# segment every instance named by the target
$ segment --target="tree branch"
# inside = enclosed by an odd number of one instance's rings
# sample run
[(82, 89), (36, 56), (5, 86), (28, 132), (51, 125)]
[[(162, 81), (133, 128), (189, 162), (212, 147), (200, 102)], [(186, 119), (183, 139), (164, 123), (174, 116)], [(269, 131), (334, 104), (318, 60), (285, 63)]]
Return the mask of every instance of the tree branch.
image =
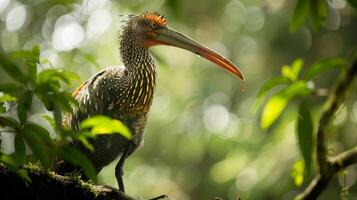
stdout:
[(297, 199), (317, 199), (317, 198), (324, 190), (328, 185), (329, 182), (340, 170), (345, 168), (350, 165), (355, 164), (357, 163), (357, 147), (354, 148), (329, 159), (328, 164), (328, 169), (329, 169), (328, 173), (323, 176), (319, 173), (310, 183), (308, 187), (305, 190), (305, 191), (298, 196)]
[(297, 199), (317, 199), (317, 198), (327, 186), (329, 182), (336, 174), (340, 170), (350, 165), (357, 163), (357, 147), (331, 158), (328, 158), (326, 147), (326, 141), (325, 137), (326, 133), (326, 128), (329, 123), (333, 117), (339, 106), (344, 99), (346, 93), (352, 84), (353, 80), (357, 75), (357, 56), (355, 56), (354, 59), (344, 75), (344, 76), (338, 85), (334, 93), (329, 96), (324, 112), (323, 112), (319, 121), (317, 135), (317, 148), (316, 152), (319, 169), (319, 173), (311, 182), (304, 192), (298, 195)]
[(79, 199), (96, 199), (103, 200), (107, 199), (126, 200), (138, 200), (127, 195), (114, 188), (107, 186), (101, 186), (83, 182), (79, 179), (58, 175), (54, 173), (36, 168), (26, 167), (24, 168), (27, 172), (31, 180), (32, 181), (27, 183), (24, 179), (14, 172), (9, 170), (4, 166), (0, 164), (0, 191), (2, 199), (55, 199)]

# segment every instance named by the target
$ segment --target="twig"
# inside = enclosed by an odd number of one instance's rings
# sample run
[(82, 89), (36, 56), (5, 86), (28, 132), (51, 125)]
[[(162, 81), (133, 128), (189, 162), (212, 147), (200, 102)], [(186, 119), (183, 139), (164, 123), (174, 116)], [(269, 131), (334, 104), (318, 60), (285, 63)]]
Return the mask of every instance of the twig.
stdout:
[(297, 199), (317, 199), (317, 198), (327, 186), (330, 180), (342, 169), (350, 165), (355, 164), (357, 163), (357, 147), (356, 147), (329, 159), (328, 163), (329, 169), (328, 167), (329, 171), (325, 176), (321, 176), (321, 174), (319, 174), (311, 181), (309, 185), (305, 190), (305, 191), (298, 196)]
[(326, 145), (326, 141), (325, 137), (326, 133), (326, 128), (329, 123), (333, 117), (336, 111), (343, 100), (347, 91), (352, 84), (353, 80), (357, 75), (357, 56), (355, 56), (353, 61), (351, 65), (347, 70), (343, 78), (336, 88), (335, 92), (330, 95), (327, 104), (326, 108), (322, 114), (318, 124), (317, 139), (317, 160), (319, 168), (319, 173), (311, 182), (304, 192), (299, 195), (296, 199), (316, 199), (322, 192), (327, 186), (329, 182), (336, 174), (340, 170), (350, 165), (357, 163), (357, 148), (352, 149), (329, 159), (327, 154)]

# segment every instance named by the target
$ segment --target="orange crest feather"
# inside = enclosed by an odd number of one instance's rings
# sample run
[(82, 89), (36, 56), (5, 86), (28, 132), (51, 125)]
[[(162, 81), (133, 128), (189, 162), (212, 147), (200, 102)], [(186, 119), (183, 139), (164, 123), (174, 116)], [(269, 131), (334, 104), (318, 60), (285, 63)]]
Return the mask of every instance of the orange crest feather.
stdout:
[(167, 22), (165, 18), (164, 19), (164, 15), (162, 15), (156, 12), (147, 12), (146, 14), (145, 12), (143, 16), (147, 19), (153, 21), (162, 26), (166, 26)]

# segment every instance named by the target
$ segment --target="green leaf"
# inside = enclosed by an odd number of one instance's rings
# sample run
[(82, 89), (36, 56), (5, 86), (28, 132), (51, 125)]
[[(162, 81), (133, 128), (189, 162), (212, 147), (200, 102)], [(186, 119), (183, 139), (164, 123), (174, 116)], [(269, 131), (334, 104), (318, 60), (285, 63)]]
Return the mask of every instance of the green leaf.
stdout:
[(4, 95), (0, 96), (0, 102), (7, 102), (16, 101), (16, 98), (8, 94), (2, 94)]
[(13, 59), (17, 59), (21, 58), (26, 60), (26, 63), (28, 68), (28, 72), (29, 76), (33, 82), (36, 80), (37, 70), (37, 65), (39, 62), (40, 51), (38, 46), (34, 45), (31, 51), (24, 50), (16, 51), (11, 53), (11, 58)]
[(85, 120), (80, 124), (81, 129), (86, 129), (91, 128), (91, 132), (95, 134), (107, 134), (116, 133), (120, 134), (126, 138), (131, 140), (131, 135), (130, 131), (121, 121), (104, 116), (95, 116)]
[(17, 165), (15, 159), (11, 156), (0, 152), (0, 163), (3, 163), (4, 164), (9, 168), (14, 171), (16, 171), (17, 167)]
[(294, 180), (295, 185), (298, 187), (302, 186), (304, 179), (304, 170), (305, 172), (304, 162), (301, 160), (296, 160), (294, 164), (291, 172), (291, 176)]
[(34, 131), (40, 138), (41, 142), (50, 148), (52, 148), (54, 147), (54, 143), (51, 137), (50, 138), (50, 133), (43, 127), (37, 124), (33, 123), (27, 123), (26, 126), (26, 128), (28, 128)]
[(87, 149), (93, 152), (94, 151), (94, 147), (88, 140), (88, 139), (82, 136), (78, 136), (77, 138), (76, 136), (76, 140), (80, 141)]
[(14, 83), (4, 83), (0, 84), (0, 91), (1, 91), (5, 93), (9, 94), (13, 96), (18, 96), (24, 92), (25, 90), (26, 89), (22, 86), (18, 84)]
[(29, 68), (29, 73), (30, 75), (33, 79), (34, 82), (36, 80), (37, 72), (37, 64), (39, 63), (40, 55), (40, 51), (39, 46), (35, 45), (34, 45), (32, 49), (32, 53), (34, 57), (34, 58), (29, 64), (28, 62)]
[(289, 29), (291, 32), (295, 32), (302, 26), (303, 26), (310, 13), (310, 0), (298, 0), (293, 13), (291, 20)]
[(284, 65), (282, 68), (282, 72), (281, 72), (284, 78), (285, 77), (289, 79), (289, 80), (294, 81), (297, 79), (296, 75), (293, 71), (288, 65)]
[(54, 119), (48, 115), (42, 115), (42, 119), (43, 117), (51, 126), (55, 131), (56, 127)]
[(305, 167), (306, 168), (308, 173), (310, 172), (312, 160), (313, 148), (313, 124), (309, 107), (307, 102), (303, 101), (300, 105), (299, 108), (297, 120), (297, 124), (296, 129), (298, 142), (300, 150), (304, 159)]
[(16, 171), (19, 175), (25, 182), (26, 183), (31, 183), (32, 181), (29, 176), (27, 170), (23, 169), (19, 168), (21, 169), (19, 169)]
[(15, 156), (17, 165), (21, 165), (24, 164), (25, 160), (25, 144), (23, 136), (19, 134), (16, 134), (14, 142), (15, 150)]
[(292, 71), (295, 75), (297, 79), (298, 78), (300, 73), (303, 66), (303, 60), (301, 59), (297, 59), (295, 60), (294, 60), (291, 66)]
[(2, 114), (0, 114), (0, 126), (6, 126), (11, 128), (15, 130), (16, 130), (20, 129), (20, 125), (16, 120), (9, 116)]
[(328, 14), (328, 5), (327, 0), (316, 0), (315, 3), (316, 6), (315, 7), (316, 10), (315, 10), (318, 15), (320, 19), (320, 22), (322, 22), (327, 18)]
[(296, 81), (288, 86), (277, 94), (270, 98), (264, 108), (262, 113), (261, 122), (261, 127), (264, 129), (268, 129), (277, 119), (279, 117), (289, 101), (293, 98), (296, 97), (304, 97), (310, 95), (312, 91), (308, 86), (307, 82), (303, 81)]
[(347, 61), (345, 59), (341, 58), (335, 58), (333, 59), (329, 59), (323, 60), (313, 64), (306, 72), (305, 75), (305, 80), (310, 80), (316, 77), (316, 76), (329, 69), (333, 69), (345, 67), (347, 65)]
[(17, 108), (17, 114), (19, 118), (21, 124), (24, 124), (26, 122), (27, 118), (27, 111), (23, 102), (19, 102)]
[(5, 107), (4, 102), (0, 102), (0, 113), (5, 113), (6, 112), (6, 108)]
[(288, 98), (281, 94), (278, 94), (270, 98), (264, 108), (262, 113), (261, 124), (262, 129), (268, 129), (276, 120), (284, 109), (288, 102)]
[(66, 160), (70, 162), (83, 168), (84, 172), (86, 175), (87, 176), (95, 182), (96, 182), (97, 178), (96, 173), (97, 175), (97, 173), (92, 163), (91, 162), (83, 153), (76, 149), (70, 146), (66, 145), (63, 145), (59, 150), (60, 155)]
[(79, 131), (81, 132), (77, 132), (74, 134), (70, 134), (73, 140), (77, 140), (81, 142), (85, 147), (91, 151), (94, 151), (94, 147), (93, 146), (88, 140), (89, 138), (93, 139), (96, 138), (96, 134), (93, 133), (89, 131)]
[(79, 76), (76, 74), (75, 73), (64, 70), (59, 70), (49, 69), (41, 72), (38, 76), (37, 83), (40, 84), (46, 84), (52, 81), (62, 81), (66, 83), (66, 84), (70, 84), (70, 81), (73, 80), (80, 80)]
[(322, 24), (327, 17), (328, 13), (328, 4), (326, 0), (317, 0), (311, 2), (311, 14), (310, 18), (311, 18), (312, 27), (314, 31), (318, 31), (320, 28)]
[(274, 77), (267, 81), (261, 86), (259, 91), (257, 95), (257, 99), (255, 103), (252, 108), (252, 111), (255, 112), (259, 108), (267, 94), (269, 90), (270, 90), (275, 87), (279, 85), (286, 84), (290, 83), (289, 82), (289, 80), (287, 78), (278, 76), (280, 77)]
[(0, 67), (2, 67), (6, 73), (10, 76), (15, 80), (23, 84), (26, 84), (29, 79), (29, 77), (22, 72), (17, 64), (16, 64), (5, 55), (1, 53), (0, 54)]
[(8, 94), (2, 94), (4, 95), (0, 96), (0, 113), (2, 113), (6, 112), (6, 110), (4, 102), (9, 102), (16, 101), (16, 98)]
[(73, 110), (72, 105), (76, 106), (78, 105), (78, 101), (69, 93), (65, 92), (59, 92), (55, 94), (53, 100), (55, 105), (59, 106), (63, 111), (67, 112), (71, 112)]
[(347, 1), (351, 7), (356, 8), (357, 8), (357, 0), (347, 0)]
[(36, 158), (38, 159), (45, 168), (47, 168), (50, 166), (54, 152), (53, 151), (55, 148), (47, 130), (40, 126), (35, 124), (29, 123), (27, 124), (26, 124), (21, 133), (22, 133), (27, 143), (31, 149)]

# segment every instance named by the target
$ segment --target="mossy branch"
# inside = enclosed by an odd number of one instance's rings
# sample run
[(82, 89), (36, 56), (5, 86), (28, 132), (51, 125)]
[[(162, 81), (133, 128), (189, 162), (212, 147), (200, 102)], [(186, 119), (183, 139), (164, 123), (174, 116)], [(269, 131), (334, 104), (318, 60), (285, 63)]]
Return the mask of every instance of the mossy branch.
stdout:
[(0, 164), (0, 187), (1, 199), (49, 199), (58, 200), (67, 199), (75, 199), (79, 200), (84, 199), (88, 200), (92, 199), (101, 200), (111, 199), (112, 200), (139, 200), (129, 196), (112, 187), (95, 185), (90, 183), (84, 182), (78, 178), (58, 175), (52, 172), (37, 168), (38, 167), (24, 167), (28, 174), (31, 181), (27, 183), (22, 177), (5, 167), (4, 165)]

